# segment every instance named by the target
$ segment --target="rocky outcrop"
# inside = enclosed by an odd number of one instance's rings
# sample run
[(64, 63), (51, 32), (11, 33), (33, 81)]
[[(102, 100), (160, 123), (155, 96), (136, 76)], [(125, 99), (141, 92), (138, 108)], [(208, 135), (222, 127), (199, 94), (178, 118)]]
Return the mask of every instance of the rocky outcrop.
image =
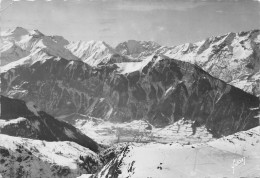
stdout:
[(1, 96), (1, 112), (0, 133), (9, 135), (14, 136), (20, 136), (20, 137), (36, 139), (50, 141), (71, 141), (77, 143), (82, 146), (86, 147), (95, 152), (98, 152), (98, 144), (90, 138), (83, 134), (77, 129), (71, 125), (65, 122), (56, 119), (44, 112), (37, 109), (35, 105), (31, 102), (25, 102), (20, 100), (7, 98), (8, 97)]
[(141, 119), (147, 120), (155, 126), (161, 127), (177, 121), (182, 118), (193, 121), (193, 131), (196, 132), (196, 126), (206, 125), (207, 129), (216, 136), (227, 135), (241, 130), (245, 130), (258, 125), (258, 120), (253, 118), (259, 110), (252, 108), (258, 108), (259, 104), (258, 98), (213, 77), (195, 65), (161, 56), (154, 56), (141, 67), (128, 73), (121, 73), (120, 67), (116, 64), (100, 66), (96, 68), (91, 67), (80, 61), (70, 61), (63, 59), (54, 58), (41, 62), (39, 61), (28, 67), (22, 65), (6, 71), (1, 74), (2, 84), (2, 94), (16, 98), (20, 98), (28, 102), (32, 101), (43, 110), (56, 116), (65, 116), (74, 113), (78, 113), (116, 122), (120, 122)]

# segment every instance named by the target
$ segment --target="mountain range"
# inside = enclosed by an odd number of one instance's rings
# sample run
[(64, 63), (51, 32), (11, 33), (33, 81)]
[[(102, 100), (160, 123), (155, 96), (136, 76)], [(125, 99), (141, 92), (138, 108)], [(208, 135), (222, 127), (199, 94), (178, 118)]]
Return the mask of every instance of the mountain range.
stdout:
[[(26, 175), (30, 177), (74, 177), (82, 175), (82, 177), (155, 177), (162, 173), (166, 178), (174, 175), (187, 176), (183, 166), (177, 171), (174, 164), (170, 164), (169, 160), (157, 161), (163, 159), (163, 155), (170, 155), (184, 164), (192, 160), (194, 155), (201, 160), (200, 164), (208, 163), (216, 165), (215, 170), (209, 166), (205, 166), (209, 171), (205, 173), (200, 172), (204, 167), (194, 168), (189, 167), (190, 175), (194, 177), (217, 175), (217, 171), (223, 171), (222, 176), (230, 176), (230, 170), (225, 170), (219, 166), (221, 161), (210, 161), (217, 158), (229, 163), (245, 154), (234, 152), (233, 145), (237, 138), (244, 140), (253, 140), (245, 155), (249, 160), (248, 166), (252, 166), (258, 161), (258, 155), (253, 155), (259, 146), (260, 78), (260, 30), (254, 30), (211, 37), (199, 42), (169, 47), (160, 45), (155, 42), (130, 40), (113, 47), (102, 41), (83, 41), (71, 42), (60, 36), (48, 36), (37, 30), (30, 30), (18, 27), (1, 33), (2, 44), (0, 48), (1, 58), (1, 89), (0, 146), (0, 162), (4, 164), (0, 169), (0, 174), (8, 177)], [(258, 176), (254, 167), (252, 171), (236, 173), (241, 176)], [(150, 157), (150, 161), (139, 156), (145, 153), (158, 156)], [(152, 162), (144, 169), (140, 169), (147, 161)], [(202, 160), (208, 153), (212, 153), (211, 157)], [(193, 155), (185, 160), (183, 158), (186, 154)], [(149, 173), (153, 168), (148, 166), (155, 166), (155, 170)], [(26, 168), (32, 166), (32, 171)], [(149, 142), (140, 144), (135, 142)], [(227, 144), (227, 148), (220, 147)], [(201, 149), (203, 153), (197, 153)]]
[(213, 76), (254, 95), (259, 95), (260, 91), (259, 80), (260, 76), (259, 72), (260, 64), (260, 53), (259, 49), (260, 43), (260, 30), (254, 30), (236, 33), (229, 33), (224, 35), (211, 37), (196, 43), (188, 43), (181, 45), (169, 47), (160, 45), (151, 41), (142, 41), (130, 40), (119, 44), (114, 48), (102, 41), (93, 41), (85, 42), (83, 41), (71, 42), (60, 36), (47, 36), (37, 30), (28, 30), (18, 26), (17, 28), (1, 33), (3, 44), (0, 49), (1, 55), (1, 66), (22, 58), (24, 59), (22, 63), (30, 63), (39, 59), (43, 60), (51, 58), (52, 56), (59, 57), (69, 60), (80, 60), (92, 66), (96, 66), (100, 64), (127, 62), (138, 62), (143, 60), (149, 56), (156, 54), (162, 54), (172, 58), (192, 63), (198, 65), (203, 69)]

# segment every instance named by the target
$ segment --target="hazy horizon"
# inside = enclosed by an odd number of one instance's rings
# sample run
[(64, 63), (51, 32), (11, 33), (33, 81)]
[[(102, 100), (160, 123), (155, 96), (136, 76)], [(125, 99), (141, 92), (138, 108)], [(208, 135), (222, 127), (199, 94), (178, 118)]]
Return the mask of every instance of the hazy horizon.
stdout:
[(260, 2), (255, 0), (179, 0), (172, 1), (168, 0), (158, 1), (160, 0), (110, 0), (73, 0), (63, 1), (53, 0), (48, 2), (44, 0), (33, 0), (27, 1), (23, 0), (19, 1), (3, 0), (1, 9), (1, 28), (5, 30), (19, 26), (29, 29), (36, 29), (47, 35), (59, 35), (69, 40), (74, 41), (83, 40), (81, 41), (99, 40), (104, 41), (112, 46), (124, 41), (131, 40), (154, 41), (161, 45), (173, 46), (189, 42), (194, 42), (199, 41), (211, 36), (223, 35), (229, 32), (235, 32), (251, 30), (260, 28)]

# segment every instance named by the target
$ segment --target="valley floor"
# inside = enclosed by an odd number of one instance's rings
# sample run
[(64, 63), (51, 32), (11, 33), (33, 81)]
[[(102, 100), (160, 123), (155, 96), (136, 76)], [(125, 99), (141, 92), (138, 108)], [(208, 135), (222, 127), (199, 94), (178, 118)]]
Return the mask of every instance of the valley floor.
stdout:
[(185, 144), (199, 143), (214, 140), (211, 133), (209, 133), (205, 127), (198, 127), (195, 134), (193, 136), (193, 131), (191, 126), (191, 122), (182, 123), (178, 122), (167, 126), (163, 128), (156, 128), (150, 125), (146, 122), (141, 120), (136, 120), (131, 122), (121, 123), (113, 123), (97, 119), (92, 119), (87, 121), (85, 120), (77, 120), (74, 126), (79, 129), (84, 133), (95, 140), (96, 142), (107, 145), (111, 145), (116, 143), (125, 142), (138, 142), (147, 143), (151, 142), (164, 143), (168, 143), (177, 142)]

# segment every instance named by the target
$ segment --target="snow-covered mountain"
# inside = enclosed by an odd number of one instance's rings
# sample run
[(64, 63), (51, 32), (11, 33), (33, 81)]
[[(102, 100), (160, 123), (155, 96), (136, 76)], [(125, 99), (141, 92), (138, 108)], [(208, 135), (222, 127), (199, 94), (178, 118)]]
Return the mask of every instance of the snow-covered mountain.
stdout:
[(138, 67), (129, 70), (129, 66), (133, 63), (117, 63), (109, 65), (104, 65), (97, 68), (92, 67), (81, 61), (71, 61), (60, 58), (54, 58), (43, 61), (39, 61), (29, 66), (23, 65), (19, 65), (8, 70), (2, 70), (1, 76), (2, 80), (2, 89), (1, 93), (6, 96), (23, 99), (28, 102), (32, 101), (43, 110), (55, 116), (63, 118), (74, 113), (81, 114), (115, 122), (122, 122), (136, 120), (146, 120), (156, 127), (163, 127), (173, 123), (183, 118), (193, 121), (193, 129), (195, 133), (196, 127), (203, 125), (215, 136), (227, 135), (242, 130), (251, 128), (258, 125), (258, 120), (254, 118), (259, 109), (251, 110), (251, 108), (259, 108), (259, 99), (256, 97), (247, 93), (211, 76), (196, 65), (162, 56), (154, 56), (140, 62)]
[[(254, 83), (258, 85), (259, 71), (259, 30), (237, 33), (230, 33), (224, 36), (212, 37), (198, 43), (181, 45), (174, 47), (163, 47), (153, 42), (149, 42), (129, 40), (120, 44), (114, 49), (104, 42), (70, 42), (59, 36), (47, 36), (36, 30), (28, 30), (18, 27), (0, 35), (5, 42), (9, 42), (30, 54), (18, 60), (14, 56), (7, 55), (15, 61), (1, 67), (1, 94), (10, 97), (23, 99), (27, 102), (32, 101), (43, 110), (60, 118), (66, 118), (67, 122), (71, 116), (85, 115), (112, 121), (127, 121), (145, 119), (157, 126), (165, 126), (183, 118), (194, 121), (196, 125), (205, 124), (204, 121), (219, 118), (237, 118), (244, 119), (253, 118), (258, 111), (250, 109), (258, 107), (259, 103), (258, 99), (239, 90), (213, 77), (198, 67), (199, 65), (214, 76), (218, 74), (217, 78), (221, 78), (235, 85), (236, 81), (242, 82), (244, 90), (255, 88)], [(247, 128), (257, 125), (257, 121), (249, 119), (247, 124), (232, 126), (234, 130), (238, 131), (248, 124), (253, 124)], [(166, 57), (160, 54), (173, 57), (183, 61), (188, 61), (198, 65), (193, 65)], [(212, 123), (207, 127), (218, 127), (214, 134), (218, 133), (221, 126)], [(250, 79), (237, 73), (250, 74)], [(226, 108), (220, 103), (228, 103), (232, 105)], [(218, 113), (222, 109), (230, 111), (223, 114)], [(249, 69), (243, 65), (251, 61)], [(226, 75), (236, 76), (227, 80)], [(218, 65), (224, 67), (220, 73)], [(154, 52), (161, 55), (155, 57)], [(10, 51), (6, 54), (15, 54)]]
[(85, 42), (81, 41), (71, 42), (67, 40), (60, 36), (47, 36), (37, 30), (28, 30), (21, 27), (16, 28), (1, 33), (1, 37), (3, 41), (3, 46), (2, 44), (0, 48), (1, 56), (1, 66), (17, 60), (24, 58), (24, 63), (32, 63), (39, 60), (43, 61), (53, 57), (58, 57), (63, 58), (69, 60), (81, 60), (88, 64), (92, 66), (96, 66), (100, 64), (113, 63), (118, 62), (131, 61), (131, 59), (118, 53), (114, 49), (104, 42), (100, 41), (93, 41)]
[(46, 113), (41, 111), (35, 106), (33, 102), (28, 102), (26, 103), (23, 101), (15, 99), (10, 99), (1, 95), (1, 105), (0, 128), (0, 133), (9, 135), (14, 136), (18, 136), (26, 138), (38, 139), (42, 140), (51, 141), (71, 141), (77, 143), (82, 146), (86, 147), (95, 152), (98, 152), (98, 144), (71, 125), (65, 122), (60, 121), (54, 118)]
[(195, 43), (187, 43), (182, 45), (171, 47), (162, 47), (155, 52), (158, 53), (163, 54), (172, 58), (197, 64), (198, 65), (215, 77), (223, 80), (226, 82), (255, 95), (260, 94), (260, 30), (253, 30), (251, 31), (235, 33), (230, 33), (220, 36), (211, 37), (199, 42)]
[[(4, 63), (0, 64), (2, 65), (21, 59), (22, 57), (26, 57), (26, 62), (31, 63), (38, 60), (45, 60), (53, 56), (60, 57), (70, 60), (80, 60), (70, 52), (65, 46), (70, 43), (61, 36), (47, 36), (37, 30), (28, 30), (21, 27), (17, 27), (17, 28), (7, 31), (1, 33), (1, 37), (4, 45), (1, 46), (1, 52), (3, 56)], [(2, 61), (2, 55), (1, 58)]]
[(260, 30), (252, 30), (250, 31), (235, 33), (232, 32), (221, 36), (214, 36), (198, 42), (192, 43), (186, 43), (181, 45), (169, 47), (167, 46), (161, 46), (153, 42), (148, 42), (131, 40), (119, 44), (115, 49), (122, 54), (127, 55), (140, 60), (145, 59), (147, 56), (157, 54), (162, 54), (172, 58), (196, 64), (198, 65), (215, 77), (221, 79), (230, 84), (244, 90), (257, 96), (260, 92)]
[(259, 165), (260, 159), (260, 127), (258, 126), (250, 130), (231, 135), (212, 142), (190, 145), (185, 145), (177, 143), (163, 144), (154, 143), (146, 144), (130, 144), (124, 148), (120, 154), (104, 166), (102, 170), (96, 175), (92, 175), (92, 177), (100, 178), (111, 177), (125, 178), (156, 177), (166, 178), (179, 177), (197, 177), (195, 178), (208, 177), (216, 178), (223, 177), (260, 177), (260, 169)]
[(95, 173), (101, 164), (100, 160), (96, 153), (88, 149), (73, 142), (64, 141), (54, 142), (49, 142), (40, 140), (36, 140), (18, 137), (8, 136), (9, 135), (0, 134), (0, 175), (6, 178), (22, 177), (33, 178), (74, 178), (83, 174), (91, 173)]

